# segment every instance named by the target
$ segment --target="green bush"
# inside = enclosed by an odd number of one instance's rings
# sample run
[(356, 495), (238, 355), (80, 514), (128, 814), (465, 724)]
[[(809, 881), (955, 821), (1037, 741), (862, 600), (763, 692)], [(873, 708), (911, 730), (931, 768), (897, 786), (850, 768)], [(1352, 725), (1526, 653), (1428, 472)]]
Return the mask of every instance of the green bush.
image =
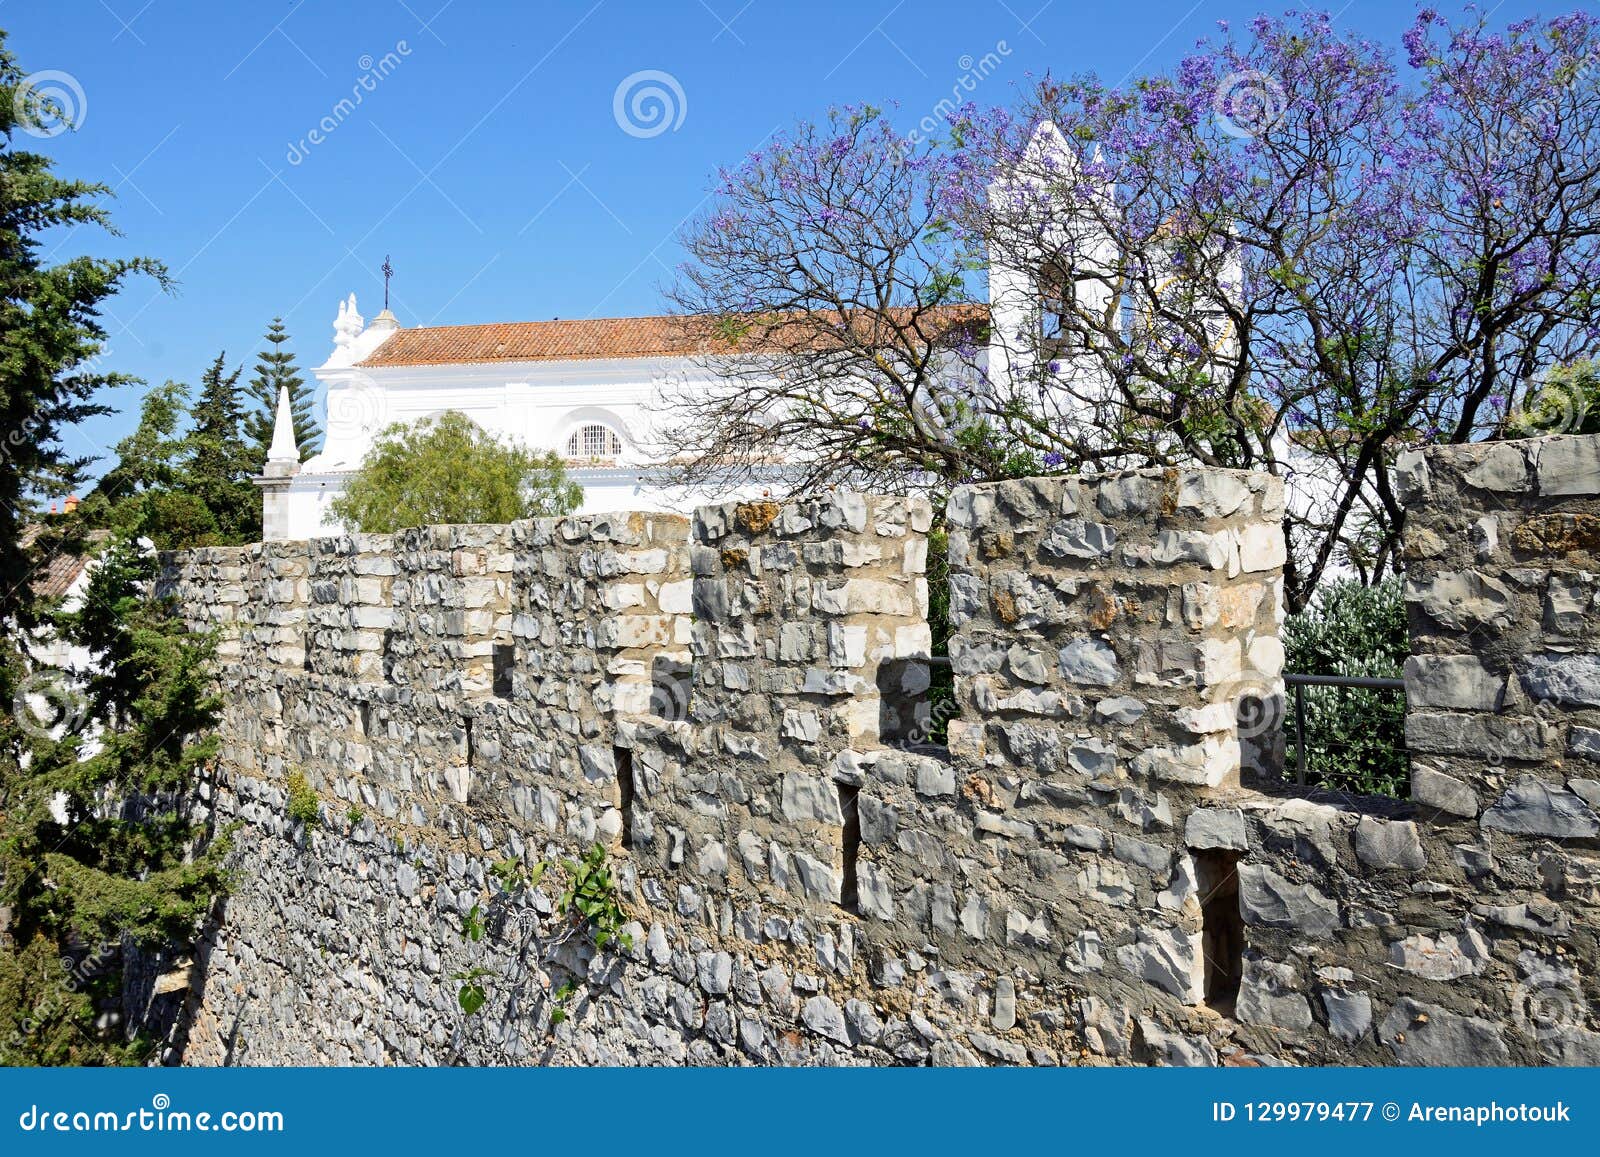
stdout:
[(304, 774), (298, 771), (291, 771), (286, 778), (288, 795), (287, 812), (290, 818), (309, 827), (316, 824), (319, 819), (319, 801), (316, 791), (312, 788)]
[[(1406, 796), (1409, 791), (1409, 768), (1404, 746), (1405, 697), (1402, 692), (1329, 687), (1303, 687), (1305, 715), (1305, 762), (1307, 783), (1364, 794)], [(1284, 634), (1288, 670), (1295, 673), (1368, 677), (1400, 677), (1409, 648), (1405, 608), (1399, 580), (1392, 578), (1370, 587), (1351, 581), (1338, 582), (1324, 589), (1304, 612), (1287, 618)], [(1291, 687), (1285, 724), (1289, 749), (1287, 774), (1294, 775), (1296, 742), (1294, 692)]]

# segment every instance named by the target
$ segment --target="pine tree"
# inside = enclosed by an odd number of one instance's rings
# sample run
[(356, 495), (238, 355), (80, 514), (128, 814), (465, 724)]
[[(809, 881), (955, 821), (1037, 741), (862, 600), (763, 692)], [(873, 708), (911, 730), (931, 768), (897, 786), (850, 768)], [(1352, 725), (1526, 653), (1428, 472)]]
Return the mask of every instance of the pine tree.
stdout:
[(293, 354), (283, 348), (289, 340), (281, 318), (274, 318), (265, 336), (270, 348), (261, 353), (248, 389), (257, 406), (245, 419), (246, 440), (253, 448), (257, 468), (264, 463), (272, 440), (279, 389), (285, 385), (289, 390), (294, 429), (303, 462), (317, 451), (321, 434), (314, 417), (312, 391), (300, 377)]
[[(62, 630), (97, 656), (99, 681), (80, 710), (72, 689), (57, 683), (58, 726), (41, 726), (30, 703), (52, 685), (23, 644), (25, 631), (47, 619), (49, 609), (30, 581), (50, 551), (73, 547), (55, 532), (84, 520), (52, 519), (36, 534), (42, 502), (81, 488), (86, 460), (69, 455), (60, 441), (67, 427), (108, 409), (94, 399), (105, 388), (137, 381), (97, 365), (107, 338), (99, 312), (128, 279), (144, 274), (167, 286), (166, 268), (151, 259), (78, 256), (52, 265), (42, 256), (42, 241), (53, 229), (95, 226), (114, 232), (102, 200), (113, 194), (105, 185), (58, 178), (45, 155), (28, 151), (26, 133), (41, 137), (54, 111), (29, 89), (0, 32), (0, 704), (0, 888), (0, 906), (8, 911), (8, 938), (0, 946), (0, 1063), (46, 1060), (107, 1061), (127, 1056), (93, 1027), (94, 996), (75, 973), (88, 957), (106, 962), (94, 974), (114, 993), (121, 937), (188, 940), (222, 884), (216, 861), (223, 849), (202, 850), (203, 833), (183, 809), (197, 770), (211, 750), (189, 738), (210, 728), (216, 712), (204, 666), (209, 641), (192, 635), (146, 595), (155, 561), (126, 544), (94, 578), (83, 612)], [(92, 754), (74, 729), (59, 725), (77, 718), (100, 726), (101, 747)], [(119, 805), (135, 797), (144, 807), (123, 810)]]
[(262, 468), (252, 444), (245, 439), (242, 427), (245, 420), (239, 385), (242, 367), (226, 372), (225, 353), (220, 353), (203, 375), (201, 394), (190, 411), (194, 426), (188, 438), (187, 489), (200, 498), (213, 514), (221, 543), (234, 544), (256, 541), (260, 536), (261, 506), (259, 492), (251, 480)]
[[(49, 157), (29, 151), (13, 138), (43, 124), (52, 112), (22, 85), (25, 75), (7, 49), (0, 31), (0, 300), (0, 624), (26, 626), (35, 612), (28, 577), (38, 564), (43, 538), (25, 544), (22, 529), (37, 518), (44, 502), (81, 488), (88, 459), (69, 456), (60, 441), (65, 428), (109, 409), (93, 400), (104, 388), (137, 382), (128, 375), (105, 371), (96, 364), (108, 335), (98, 319), (101, 303), (115, 294), (130, 277), (149, 275), (165, 288), (168, 274), (162, 264), (146, 258), (104, 259), (81, 255), (50, 266), (41, 257), (41, 238), (52, 229), (96, 226), (115, 233), (101, 199), (112, 196), (107, 186), (55, 177)], [(0, 655), (0, 702), (13, 702), (4, 660)], [(0, 747), (6, 746), (8, 727), (0, 718)]]
[[(212, 635), (190, 633), (168, 604), (153, 594), (157, 557), (131, 535), (117, 535), (97, 561), (79, 611), (56, 618), (63, 637), (95, 657), (85, 701), (63, 685), (65, 726), (34, 730), (27, 769), (7, 788), (5, 826), (0, 833), (0, 878), (13, 913), (10, 932), (20, 951), (0, 963), (0, 1063), (104, 1063), (144, 1059), (85, 1024), (93, 1002), (82, 1000), (39, 1001), (40, 992), (79, 990), (71, 976), (92, 974), (106, 995), (116, 995), (123, 942), (187, 949), (223, 886), (227, 840), (214, 840), (192, 809), (193, 784), (219, 748), (213, 730), (221, 707), (209, 666), (216, 646)], [(92, 724), (98, 731), (95, 745), (84, 742)]]

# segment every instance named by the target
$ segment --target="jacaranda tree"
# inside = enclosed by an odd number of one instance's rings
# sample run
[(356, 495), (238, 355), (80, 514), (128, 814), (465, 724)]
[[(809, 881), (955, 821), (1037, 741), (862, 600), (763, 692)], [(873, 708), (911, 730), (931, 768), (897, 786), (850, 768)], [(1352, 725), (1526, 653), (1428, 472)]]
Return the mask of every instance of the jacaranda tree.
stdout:
[[(1392, 569), (1403, 514), (1386, 480), (1394, 456), (1409, 444), (1578, 427), (1581, 395), (1550, 375), (1600, 346), (1600, 303), (1593, 291), (1600, 250), (1600, 37), (1587, 13), (1496, 29), (1475, 16), (1455, 26), (1424, 10), (1399, 45), (1384, 46), (1338, 28), (1322, 13), (1258, 18), (1237, 36), (1226, 29), (1170, 69), (1112, 87), (1093, 77), (1045, 80), (1015, 109), (961, 108), (939, 148), (900, 140), (871, 109), (789, 133), (722, 175), (714, 207), (684, 237), (690, 256), (673, 295), (712, 369), (728, 370), (728, 344), (762, 356), (738, 371), (738, 389), (700, 393), (671, 447), (709, 473), (789, 457), (802, 484), (850, 482), (926, 488), (1024, 473), (1194, 463), (1267, 470), (1290, 479), (1288, 603), (1300, 609), (1332, 566), (1347, 562), (1374, 581)], [(1002, 308), (1009, 283), (981, 285), (983, 268), (1011, 270), (1033, 300), (1025, 309)]]
[[(1167, 72), (1114, 88), (1093, 78), (1041, 84), (1019, 113), (967, 110), (954, 127), (975, 174), (952, 209), (1006, 263), (1067, 272), (1048, 349), (1039, 350), (1038, 330), (999, 333), (1000, 342), (1027, 350), (1039, 387), (1074, 399), (1069, 420), (1019, 422), (1018, 436), (1074, 467), (1202, 462), (1290, 475), (1288, 596), (1301, 608), (1331, 564), (1345, 560), (1375, 579), (1391, 565), (1404, 516), (1386, 475), (1397, 451), (1418, 441), (1468, 441), (1536, 423), (1549, 431), (1576, 428), (1583, 416), (1560, 379), (1540, 398), (1553, 370), (1596, 350), (1600, 326), (1600, 35), (1588, 13), (1494, 29), (1478, 17), (1455, 27), (1425, 9), (1405, 35), (1402, 55), (1335, 27), (1325, 13), (1256, 18), (1243, 38), (1226, 33)], [(1062, 150), (1029, 147), (1044, 120), (1058, 129)], [(997, 185), (976, 176), (999, 170), (1011, 178)]]

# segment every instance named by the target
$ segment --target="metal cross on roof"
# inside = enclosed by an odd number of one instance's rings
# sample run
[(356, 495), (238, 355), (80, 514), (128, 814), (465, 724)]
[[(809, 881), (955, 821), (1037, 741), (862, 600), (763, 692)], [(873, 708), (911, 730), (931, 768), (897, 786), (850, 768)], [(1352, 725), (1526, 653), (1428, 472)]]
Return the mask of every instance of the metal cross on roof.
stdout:
[(389, 256), (386, 254), (384, 262), (380, 269), (384, 279), (384, 309), (388, 311), (389, 305), (389, 284), (394, 272)]

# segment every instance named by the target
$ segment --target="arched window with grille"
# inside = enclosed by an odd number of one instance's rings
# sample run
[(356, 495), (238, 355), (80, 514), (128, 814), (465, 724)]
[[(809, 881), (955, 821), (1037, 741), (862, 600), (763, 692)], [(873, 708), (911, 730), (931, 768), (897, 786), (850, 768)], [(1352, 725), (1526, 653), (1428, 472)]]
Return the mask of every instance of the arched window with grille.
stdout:
[(576, 428), (568, 439), (566, 453), (569, 458), (581, 459), (590, 458), (615, 458), (621, 454), (622, 446), (619, 436), (609, 427), (600, 423), (589, 423)]

